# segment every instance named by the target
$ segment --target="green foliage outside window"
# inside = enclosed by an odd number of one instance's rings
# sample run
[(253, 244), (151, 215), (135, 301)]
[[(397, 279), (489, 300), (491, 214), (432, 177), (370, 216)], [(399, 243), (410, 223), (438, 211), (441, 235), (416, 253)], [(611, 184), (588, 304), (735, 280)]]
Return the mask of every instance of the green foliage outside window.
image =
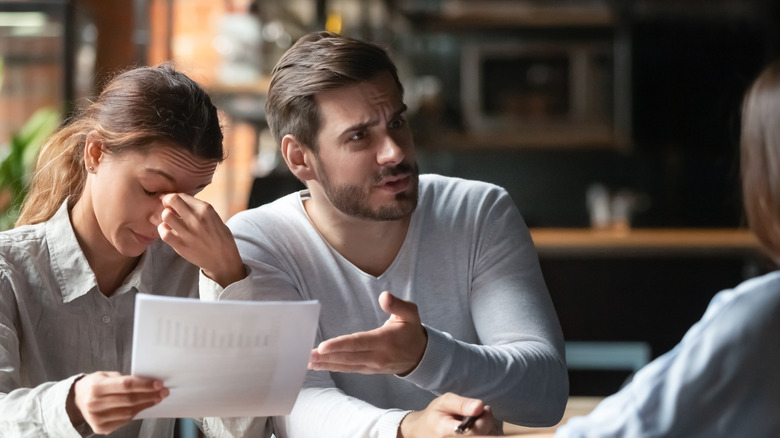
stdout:
[[(21, 205), (28, 191), (32, 170), (40, 148), (48, 137), (58, 126), (60, 122), (60, 115), (58, 111), (48, 108), (41, 108), (34, 113), (21, 129), (13, 133), (8, 144), (0, 145), (0, 230), (11, 229), (18, 216)], [(0, 88), (2, 88), (3, 76), (3, 65), (2, 58), (0, 58)]]

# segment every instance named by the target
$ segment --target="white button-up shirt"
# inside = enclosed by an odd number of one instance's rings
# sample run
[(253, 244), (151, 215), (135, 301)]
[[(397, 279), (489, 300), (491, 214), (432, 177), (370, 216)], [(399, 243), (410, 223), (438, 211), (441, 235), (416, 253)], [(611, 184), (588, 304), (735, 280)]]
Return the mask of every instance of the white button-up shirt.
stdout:
[[(141, 293), (188, 297), (198, 297), (199, 281), (211, 281), (199, 273), (199, 268), (179, 256), (171, 247), (159, 240), (150, 245), (135, 268), (110, 298), (99, 292), (96, 279), (75, 237), (65, 203), (56, 214), (45, 223), (17, 228), (0, 234), (0, 434), (4, 437), (79, 437), (90, 433), (89, 428), (79, 431), (72, 426), (65, 410), (66, 398), (75, 379), (81, 375), (97, 371), (117, 371), (123, 374), (130, 373), (135, 295)], [(134, 421), (109, 435), (113, 437), (173, 437), (174, 419), (148, 419)]]

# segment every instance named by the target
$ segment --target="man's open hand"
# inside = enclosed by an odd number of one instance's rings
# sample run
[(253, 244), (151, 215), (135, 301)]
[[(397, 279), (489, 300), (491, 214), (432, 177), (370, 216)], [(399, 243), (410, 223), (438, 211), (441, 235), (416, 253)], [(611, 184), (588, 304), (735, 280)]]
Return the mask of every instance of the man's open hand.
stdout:
[(309, 365), (309, 369), (368, 374), (394, 374), (405, 375), (414, 370), (421, 360), (427, 345), (427, 333), (422, 325), (416, 304), (402, 300), (385, 291), (379, 297), (380, 307), (391, 316), (381, 327), (373, 330), (345, 335), (324, 341), (312, 351)]

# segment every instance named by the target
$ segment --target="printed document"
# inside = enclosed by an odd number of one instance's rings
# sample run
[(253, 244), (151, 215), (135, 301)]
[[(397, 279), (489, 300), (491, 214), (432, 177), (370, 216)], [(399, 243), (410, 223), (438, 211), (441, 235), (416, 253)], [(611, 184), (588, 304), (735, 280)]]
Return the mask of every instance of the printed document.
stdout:
[(170, 391), (170, 395), (157, 405), (140, 412), (135, 418), (180, 418), (203, 417), (271, 416), (289, 414), (302, 385), (315, 336), (320, 307), (317, 301), (262, 302), (252, 301), (203, 301), (193, 298), (166, 297), (139, 293), (136, 297), (132, 361), (132, 374), (162, 379)]

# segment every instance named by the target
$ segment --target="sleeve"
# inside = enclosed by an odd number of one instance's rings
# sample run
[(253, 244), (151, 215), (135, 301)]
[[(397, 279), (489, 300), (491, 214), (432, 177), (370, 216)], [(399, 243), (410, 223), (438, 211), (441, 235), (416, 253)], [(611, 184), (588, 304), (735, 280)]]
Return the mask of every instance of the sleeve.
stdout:
[(205, 275), (201, 268), (199, 271), (199, 296), (201, 300), (208, 301), (215, 301), (226, 291), (231, 291), (227, 294), (246, 295), (251, 292), (252, 284), (252, 271), (250, 267), (245, 264), (245, 270), (247, 274), (243, 279), (233, 283), (224, 288), (216, 282)]
[(508, 194), (501, 189), (494, 201), (486, 202), (486, 213), (475, 246), (470, 301), (471, 315), (481, 345), (463, 342), (433, 327), (428, 327), (429, 343), (421, 362), (415, 370), (404, 378), (420, 387), (438, 394), (449, 392), (480, 399), (492, 407), (495, 417), (513, 423), (528, 426), (547, 426), (556, 424), (562, 417), (568, 397), (568, 380), (562, 332), (544, 281), (530, 234), (519, 212)]
[[(622, 436), (673, 436), (696, 437), (731, 436), (774, 436), (780, 428), (780, 420), (777, 415), (780, 402), (780, 351), (777, 347), (780, 330), (780, 299), (775, 299), (772, 303), (753, 299), (729, 305), (710, 319), (707, 315), (690, 329), (683, 339), (674, 349), (650, 363), (637, 373), (631, 383), (615, 394), (605, 399), (589, 415), (573, 418), (558, 429), (555, 436), (561, 438), (592, 438)], [(715, 297), (713, 304), (723, 297)], [(757, 291), (757, 295), (769, 291)]]
[[(271, 430), (277, 438), (292, 436), (303, 438), (324, 438), (350, 436), (357, 436), (369, 438), (396, 438), (399, 424), (408, 411), (381, 409), (361, 400), (350, 397), (338, 389), (327, 372), (309, 371), (292, 411), (288, 416), (273, 417), (270, 422)], [(301, 300), (295, 281), (284, 267), (280, 251), (274, 251), (267, 242), (260, 240), (261, 233), (252, 217), (244, 213), (235, 217), (228, 222), (242, 257), (251, 271), (251, 280), (253, 287), (229, 287), (217, 295), (219, 299), (240, 300)], [(212, 426), (217, 422), (223, 423), (220, 427), (230, 429), (230, 437), (247, 437), (254, 436), (251, 431), (266, 424), (267, 418), (245, 419), (207, 419), (204, 429)], [(296, 235), (288, 235), (288, 245), (295, 245)], [(334, 418), (350, 418), (335, 425)], [(322, 340), (318, 332), (315, 345)]]
[(395, 409), (381, 409), (366, 402), (347, 395), (333, 386), (320, 385), (303, 387), (290, 415), (273, 418), (273, 428), (277, 437), (326, 438), (349, 437), (382, 438), (397, 438), (400, 422), (410, 411)]
[(272, 436), (272, 432), (269, 419), (265, 417), (255, 417), (212, 418), (208, 417), (198, 421), (198, 425), (206, 437), (211, 438), (268, 438)]
[(72, 426), (65, 408), (67, 397), (74, 382), (80, 375), (56, 382), (48, 382), (32, 388), (21, 387), (21, 364), (19, 344), (19, 337), (14, 324), (14, 315), (18, 312), (13, 295), (13, 287), (6, 273), (0, 271), (0, 336), (0, 431), (11, 436), (54, 436), (68, 438), (78, 438), (83, 435)]

